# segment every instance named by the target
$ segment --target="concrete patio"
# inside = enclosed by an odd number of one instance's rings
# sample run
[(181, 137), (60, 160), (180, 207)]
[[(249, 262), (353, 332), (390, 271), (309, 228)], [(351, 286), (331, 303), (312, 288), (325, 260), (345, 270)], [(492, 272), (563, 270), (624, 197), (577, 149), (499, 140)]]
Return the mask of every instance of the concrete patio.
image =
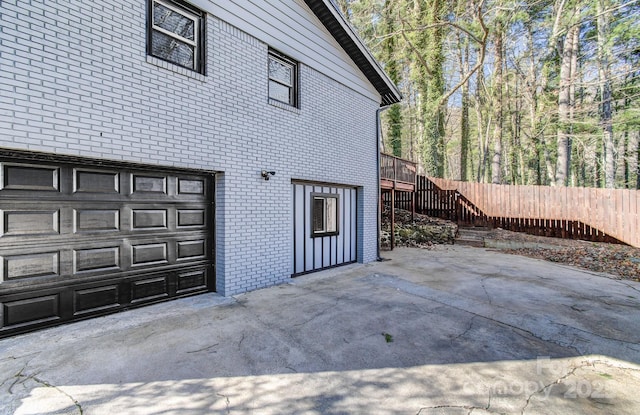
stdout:
[(640, 414), (640, 283), (619, 280), (547, 262), (469, 247), (441, 246), (432, 250), (398, 249), (383, 255), (391, 261), (344, 267), (300, 277), (287, 284), (230, 298), (207, 294), (0, 340), (0, 411), (4, 414), (197, 414), (232, 413), (279, 414), (471, 414), (507, 413), (512, 414)]

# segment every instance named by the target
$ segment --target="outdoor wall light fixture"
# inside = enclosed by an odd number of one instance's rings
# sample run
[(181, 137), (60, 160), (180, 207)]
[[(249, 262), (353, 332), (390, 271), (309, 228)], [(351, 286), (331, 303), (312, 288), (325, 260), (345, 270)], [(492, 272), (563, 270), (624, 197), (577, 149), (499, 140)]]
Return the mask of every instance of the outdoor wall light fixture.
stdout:
[(270, 176), (273, 176), (277, 173), (274, 171), (270, 171), (262, 170), (261, 175), (264, 179), (266, 181), (268, 181), (270, 178)]

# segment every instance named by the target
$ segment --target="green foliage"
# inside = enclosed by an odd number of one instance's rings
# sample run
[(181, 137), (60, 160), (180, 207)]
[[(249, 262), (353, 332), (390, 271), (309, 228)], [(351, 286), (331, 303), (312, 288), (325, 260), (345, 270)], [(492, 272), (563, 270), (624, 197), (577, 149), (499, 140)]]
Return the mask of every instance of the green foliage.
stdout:
[[(500, 164), (505, 182), (523, 184), (550, 184), (554, 179), (558, 155), (556, 137), (558, 129), (570, 135), (573, 175), (568, 179), (571, 184), (592, 185), (602, 183), (603, 149), (602, 96), (598, 68), (598, 56), (608, 55), (606, 78), (612, 93), (611, 118), (617, 165), (628, 164), (616, 170), (632, 177), (617, 178), (618, 183), (638, 182), (637, 151), (640, 134), (640, 3), (621, 0), (483, 0), (336, 0), (339, 5), (394, 82), (401, 88), (405, 101), (388, 109), (384, 114), (385, 144), (393, 154), (415, 160), (427, 174), (457, 179), (462, 175), (471, 180), (487, 180), (491, 178), (491, 152), (500, 136), (503, 143)], [(571, 27), (579, 27), (577, 67), (570, 80), (571, 88), (570, 116), (559, 123), (560, 70), (564, 43)], [(503, 32), (503, 76), (498, 77), (495, 50), (496, 32)], [(598, 6), (610, 15), (607, 37), (598, 42)], [(462, 110), (462, 89), (468, 94), (466, 110)], [(485, 27), (489, 36), (483, 41)]]

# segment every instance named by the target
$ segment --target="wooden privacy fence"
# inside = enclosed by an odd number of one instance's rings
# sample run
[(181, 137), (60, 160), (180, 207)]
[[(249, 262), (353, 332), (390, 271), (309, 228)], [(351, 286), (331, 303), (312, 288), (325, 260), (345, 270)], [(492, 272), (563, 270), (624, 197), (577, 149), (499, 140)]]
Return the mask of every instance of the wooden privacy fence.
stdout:
[(599, 241), (621, 242), (640, 248), (640, 194), (637, 190), (531, 186), (500, 185), (464, 182), (419, 176), (416, 180), (415, 206), (417, 212), (456, 221), (461, 224), (484, 225), (542, 235)]

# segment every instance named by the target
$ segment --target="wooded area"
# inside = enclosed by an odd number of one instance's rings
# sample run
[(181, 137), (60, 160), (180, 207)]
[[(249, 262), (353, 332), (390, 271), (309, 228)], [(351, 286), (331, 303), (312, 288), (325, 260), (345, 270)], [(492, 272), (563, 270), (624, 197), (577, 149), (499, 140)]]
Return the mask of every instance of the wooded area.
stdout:
[(334, 0), (404, 94), (404, 101), (387, 109), (383, 116), (383, 151), (417, 162), (421, 174), (443, 178), (499, 184), (546, 185), (640, 189), (640, 1), (634, 0)]

